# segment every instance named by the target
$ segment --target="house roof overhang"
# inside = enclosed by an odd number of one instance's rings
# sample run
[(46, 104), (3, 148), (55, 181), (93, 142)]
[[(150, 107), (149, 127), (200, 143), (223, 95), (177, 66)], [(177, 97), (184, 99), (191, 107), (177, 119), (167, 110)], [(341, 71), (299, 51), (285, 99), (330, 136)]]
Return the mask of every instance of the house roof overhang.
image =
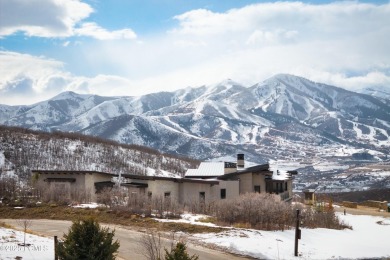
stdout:
[(269, 170), (269, 164), (264, 164), (262, 165), (258, 165), (247, 168), (245, 168), (241, 170), (237, 170), (236, 172), (230, 173), (225, 174), (221, 176), (218, 176), (218, 179), (225, 180), (223, 179), (237, 178), (239, 175), (248, 173), (261, 174), (268, 175), (272, 175), (272, 171)]
[(115, 177), (119, 176), (111, 173), (96, 171), (91, 171), (73, 170), (31, 170), (32, 173), (45, 174), (100, 174)]
[(76, 182), (76, 179), (74, 178), (47, 178), (43, 181), (48, 182), (72, 182), (70, 183)]
[(213, 180), (205, 179), (184, 178), (165, 177), (161, 176), (146, 176), (138, 175), (122, 174), (121, 176), (128, 179), (141, 180), (152, 180), (152, 181), (156, 180), (160, 180), (171, 181), (181, 183), (188, 182), (195, 183), (214, 184), (219, 184), (219, 181), (214, 179)]
[(142, 188), (147, 188), (148, 186), (148, 184), (146, 183), (132, 182), (128, 182), (130, 183), (122, 183), (121, 186), (129, 187)]

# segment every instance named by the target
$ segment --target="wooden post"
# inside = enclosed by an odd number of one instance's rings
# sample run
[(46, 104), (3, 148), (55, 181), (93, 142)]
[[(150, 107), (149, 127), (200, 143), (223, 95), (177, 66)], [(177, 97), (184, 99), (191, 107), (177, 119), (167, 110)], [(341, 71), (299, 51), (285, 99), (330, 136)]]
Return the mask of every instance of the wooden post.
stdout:
[(298, 239), (302, 238), (301, 237), (299, 226), (299, 221), (300, 223), (299, 217), (300, 211), (298, 208), (296, 211), (296, 226), (295, 237), (295, 241), (294, 256), (298, 256)]
[(57, 260), (58, 260), (58, 254), (57, 250), (58, 250), (57, 248), (58, 244), (58, 240), (57, 236), (54, 236), (54, 255), (55, 253), (54, 259)]

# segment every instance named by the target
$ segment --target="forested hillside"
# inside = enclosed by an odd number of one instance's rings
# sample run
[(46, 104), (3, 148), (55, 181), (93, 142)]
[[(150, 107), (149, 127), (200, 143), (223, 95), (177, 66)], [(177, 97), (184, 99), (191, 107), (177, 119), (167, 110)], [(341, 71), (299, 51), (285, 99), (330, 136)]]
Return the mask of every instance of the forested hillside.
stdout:
[(77, 134), (57, 132), (51, 133), (33, 131), (21, 128), (0, 126), (0, 174), (4, 176), (9, 175), (15, 175), (25, 180), (29, 179), (31, 169), (42, 169), (47, 170), (51, 169), (66, 170), (93, 170), (107, 172), (116, 174), (123, 173), (145, 175), (149, 175), (153, 174), (160, 175), (176, 174), (181, 175), (185, 173), (186, 169), (196, 167), (199, 161), (159, 153), (158, 151), (145, 147), (133, 145), (124, 145), (116, 142), (88, 136)]

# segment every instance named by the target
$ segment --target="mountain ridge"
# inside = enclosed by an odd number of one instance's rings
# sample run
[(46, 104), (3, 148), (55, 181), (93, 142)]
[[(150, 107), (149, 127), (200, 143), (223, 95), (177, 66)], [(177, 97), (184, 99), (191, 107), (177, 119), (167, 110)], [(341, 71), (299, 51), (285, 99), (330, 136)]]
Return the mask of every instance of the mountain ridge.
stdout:
[(182, 155), (204, 160), (244, 152), (254, 161), (261, 162), (277, 158), (301, 158), (306, 156), (287, 152), (293, 147), (299, 148), (304, 154), (319, 153), (318, 146), (325, 145), (335, 147), (346, 145), (359, 149), (369, 149), (380, 157), (390, 148), (390, 104), (382, 99), (369, 95), (354, 92), (287, 74), (278, 75), (249, 87), (240, 84), (229, 79), (213, 85), (182, 89), (172, 92), (160, 92), (141, 96), (107, 97), (69, 92), (64, 92), (49, 100), (28, 106), (0, 106), (0, 124), (23, 127), (36, 130), (75, 132), (98, 136), (129, 144), (145, 145), (164, 152)]

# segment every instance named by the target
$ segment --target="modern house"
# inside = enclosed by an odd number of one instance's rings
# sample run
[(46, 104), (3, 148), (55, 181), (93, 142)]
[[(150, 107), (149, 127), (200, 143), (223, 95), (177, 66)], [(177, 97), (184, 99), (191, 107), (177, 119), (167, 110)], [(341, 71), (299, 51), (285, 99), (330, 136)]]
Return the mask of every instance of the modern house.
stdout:
[[(295, 171), (271, 171), (268, 164), (245, 167), (244, 154), (237, 154), (237, 162), (202, 162), (197, 169), (188, 169), (184, 178), (178, 177), (146, 176), (127, 174), (120, 175), (125, 180), (121, 182), (121, 186), (127, 187), (129, 194), (142, 194), (151, 198), (155, 197), (168, 198), (172, 201), (182, 204), (195, 201), (208, 203), (220, 200), (235, 198), (242, 194), (254, 192), (259, 193), (267, 193), (276, 194), (280, 196), (282, 200), (289, 201), (292, 197), (292, 183), (293, 175), (298, 173)], [(46, 171), (36, 170), (32, 172), (37, 178), (37, 184), (48, 189), (53, 189), (65, 191), (67, 196), (71, 196), (75, 191), (84, 192), (91, 201), (96, 201), (98, 192), (105, 187), (113, 187), (112, 177), (117, 177), (119, 176), (103, 172), (91, 171)]]
[(181, 204), (184, 204), (195, 201), (209, 203), (216, 200), (233, 198), (239, 196), (239, 186), (237, 180), (200, 179), (196, 178), (177, 178), (153, 176), (125, 175), (121, 175), (126, 178), (126, 182), (121, 185), (129, 188), (129, 193), (147, 195), (152, 198), (157, 197), (169, 198), (171, 201), (175, 201)]
[(93, 171), (82, 171), (60, 170), (32, 170), (33, 179), (37, 188), (44, 192), (51, 192), (50, 196), (61, 196), (65, 198), (73, 199), (77, 198), (84, 199), (88, 201), (97, 201), (97, 194), (106, 187), (113, 187), (114, 183), (112, 180), (113, 177), (117, 177), (116, 175), (103, 172)]
[(304, 203), (307, 205), (314, 205), (316, 200), (315, 191), (315, 189), (308, 189), (303, 191), (304, 195)]
[(237, 154), (237, 163), (227, 162), (202, 162), (198, 169), (189, 169), (185, 175), (185, 178), (215, 179), (221, 181), (237, 181), (239, 194), (254, 192), (261, 193), (271, 193), (280, 195), (282, 200), (288, 200), (292, 198), (292, 185), (293, 175), (297, 175), (297, 171), (278, 171), (274, 172), (270, 170), (269, 164), (257, 165), (249, 167), (245, 167), (244, 154)]

